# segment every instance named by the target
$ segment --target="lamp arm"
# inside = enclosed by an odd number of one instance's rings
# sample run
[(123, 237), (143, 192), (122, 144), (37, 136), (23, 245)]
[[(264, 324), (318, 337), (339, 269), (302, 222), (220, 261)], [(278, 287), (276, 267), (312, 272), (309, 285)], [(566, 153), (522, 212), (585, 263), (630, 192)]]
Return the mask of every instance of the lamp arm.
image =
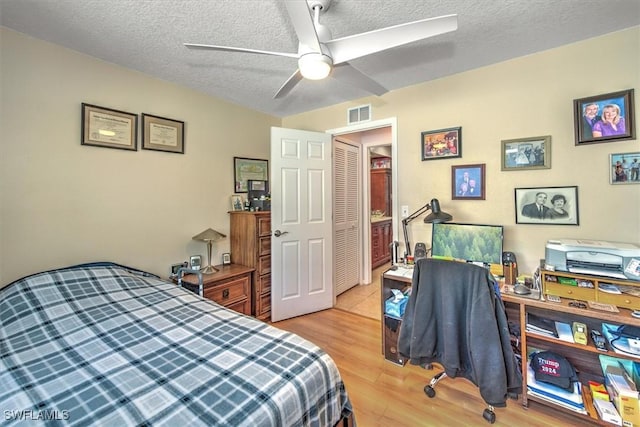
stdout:
[(405, 262), (407, 256), (411, 256), (411, 251), (407, 227), (408, 223), (424, 213), (431, 209), (430, 203), (426, 204), (413, 213), (407, 217), (402, 220), (403, 231), (403, 235), (405, 243)]

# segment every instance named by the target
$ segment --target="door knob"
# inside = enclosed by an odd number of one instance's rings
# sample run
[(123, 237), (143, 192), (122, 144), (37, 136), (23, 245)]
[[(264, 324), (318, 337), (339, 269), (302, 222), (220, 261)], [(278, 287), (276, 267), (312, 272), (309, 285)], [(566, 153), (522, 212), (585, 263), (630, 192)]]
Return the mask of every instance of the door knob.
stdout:
[(287, 231), (282, 232), (279, 230), (275, 230), (274, 232), (274, 236), (277, 237), (279, 237), (285, 234), (289, 234), (288, 233)]

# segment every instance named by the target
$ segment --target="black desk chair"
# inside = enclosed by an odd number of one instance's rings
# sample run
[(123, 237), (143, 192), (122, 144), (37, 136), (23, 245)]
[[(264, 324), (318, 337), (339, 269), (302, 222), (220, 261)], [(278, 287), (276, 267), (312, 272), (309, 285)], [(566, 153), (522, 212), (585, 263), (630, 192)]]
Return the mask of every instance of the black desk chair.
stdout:
[(482, 415), (490, 424), (495, 422), (494, 407), (505, 407), (507, 397), (517, 397), (522, 391), (522, 375), (512, 349), (505, 309), (489, 271), (476, 265), (451, 261), (422, 259), (415, 264), (411, 294), (403, 318), (398, 341), (398, 351), (413, 364), (428, 367), (433, 363), (439, 363), (445, 371), (434, 377), (424, 390), (428, 397), (435, 397), (434, 387), (440, 379), (460, 377), (466, 378), (479, 388), (482, 397), (488, 405)]

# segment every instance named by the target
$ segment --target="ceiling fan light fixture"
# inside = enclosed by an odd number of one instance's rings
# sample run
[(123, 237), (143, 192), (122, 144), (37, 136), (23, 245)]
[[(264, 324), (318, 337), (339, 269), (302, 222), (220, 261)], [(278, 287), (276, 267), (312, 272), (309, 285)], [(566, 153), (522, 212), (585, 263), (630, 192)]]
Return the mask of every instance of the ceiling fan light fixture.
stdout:
[(332, 65), (332, 59), (326, 56), (318, 53), (312, 53), (301, 56), (298, 61), (298, 65), (300, 72), (304, 78), (312, 80), (321, 80), (327, 77), (331, 71)]

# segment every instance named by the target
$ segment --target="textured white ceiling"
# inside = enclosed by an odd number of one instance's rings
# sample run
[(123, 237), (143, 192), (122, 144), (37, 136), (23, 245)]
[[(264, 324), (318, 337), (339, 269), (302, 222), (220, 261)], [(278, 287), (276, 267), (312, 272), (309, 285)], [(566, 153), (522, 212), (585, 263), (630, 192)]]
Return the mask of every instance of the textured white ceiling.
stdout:
[[(297, 67), (296, 60), (291, 58), (212, 51), (190, 50), (183, 46), (183, 42), (224, 45), (281, 52), (297, 53), (297, 39), (282, 1), (276, 0), (0, 0), (0, 25), (129, 68), (241, 105), (279, 117), (295, 114), (366, 96), (368, 93), (331, 78), (320, 82), (302, 81), (283, 99), (272, 99), (275, 93)], [(358, 69), (390, 90), (396, 89), (627, 28), (640, 25), (640, 0), (333, 0), (329, 9), (320, 19), (336, 38), (421, 19), (450, 14), (458, 14), (457, 31), (371, 55), (351, 62)]]

